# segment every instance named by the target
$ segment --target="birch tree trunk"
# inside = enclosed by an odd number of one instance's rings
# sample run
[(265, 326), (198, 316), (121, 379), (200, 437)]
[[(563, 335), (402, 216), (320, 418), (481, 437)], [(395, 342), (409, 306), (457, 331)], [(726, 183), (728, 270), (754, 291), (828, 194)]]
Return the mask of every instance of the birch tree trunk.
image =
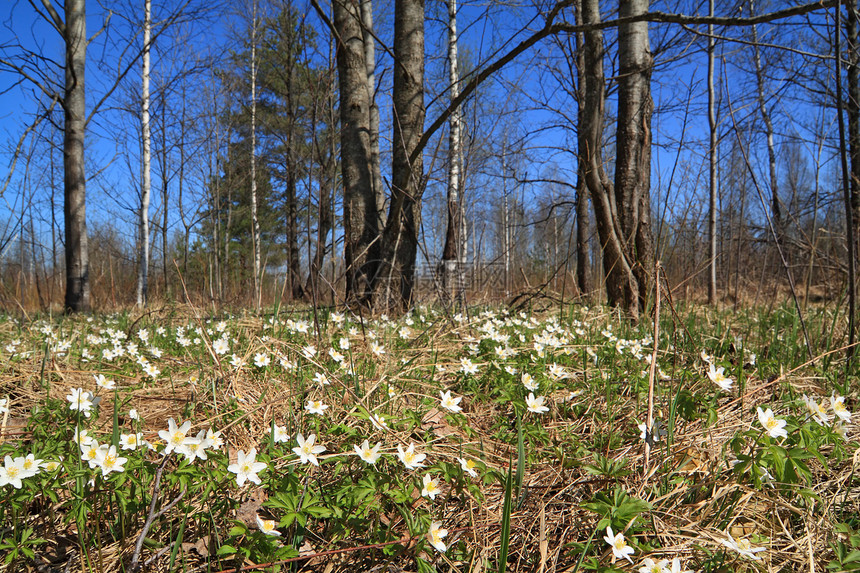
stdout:
[[(65, 0), (65, 24), (58, 22), (59, 29), (63, 31), (66, 45), (64, 112), (64, 196), (66, 284), (65, 309), (73, 312), (86, 312), (90, 310), (90, 286), (86, 216), (86, 184), (84, 154), (84, 139), (86, 118), (85, 109), (85, 90), (86, 28), (85, 0)], [(53, 10), (50, 0), (43, 0), (43, 4)]]
[(147, 298), (150, 245), (149, 228), (149, 208), (151, 192), (151, 134), (150, 111), (150, 65), (151, 21), (151, 0), (144, 0), (145, 15), (144, 20), (142, 63), (142, 94), (141, 113), (142, 135), (142, 165), (141, 200), (139, 214), (137, 302), (138, 307), (145, 307)]
[(333, 5), (334, 26), (337, 32), (337, 60), (340, 102), (341, 130), (341, 159), (344, 200), (344, 228), (345, 236), (344, 257), (346, 268), (346, 297), (348, 302), (365, 304), (369, 303), (380, 257), (379, 228), (377, 212), (377, 202), (372, 181), (370, 129), (370, 109), (366, 56), (357, 3), (353, 0), (334, 0)]
[[(708, 230), (709, 255), (708, 304), (712, 305), (716, 303), (716, 268), (717, 250), (716, 233), (717, 211), (717, 139), (714, 77), (715, 53), (714, 27), (711, 23), (708, 27), (708, 47), (707, 51), (708, 59), (707, 81), (708, 85), (708, 117), (710, 138), (709, 143), (709, 207)], [(715, 12), (715, 0), (709, 0), (709, 16), (713, 17)]]
[(254, 254), (253, 268), (254, 280), (254, 298), (256, 310), (260, 312), (262, 294), (260, 262), (261, 264), (260, 230), (257, 202), (256, 167), (256, 99), (257, 70), (256, 56), (257, 14), (257, 2), (254, 0), (252, 8), (251, 47), (251, 99), (250, 103), (251, 127), (250, 172), (250, 193), (252, 228), (252, 243)]
[[(650, 87), (652, 65), (647, 22), (634, 22), (620, 25), (618, 34), (619, 52), (618, 122), (616, 136), (615, 197), (623, 244), (638, 287), (638, 310), (643, 309), (649, 293), (654, 255), (651, 225), (650, 190), (651, 150), (651, 119), (653, 108)], [(620, 4), (619, 17), (632, 17), (646, 13), (649, 6), (649, 0), (630, 0)]]
[(367, 72), (367, 81), (369, 108), (371, 159), (371, 170), (373, 190), (376, 200), (378, 228), (383, 228), (385, 224), (385, 194), (382, 181), (379, 145), (379, 108), (375, 98), (376, 93), (375, 70), (376, 65), (375, 52), (375, 40), (373, 34), (373, 15), (372, 0), (360, 0), (360, 7), (362, 34), (364, 43), (365, 61)]
[[(462, 284), (461, 275), (462, 271), (461, 218), (460, 206), (462, 201), (461, 187), (461, 111), (458, 106), (452, 113), (449, 119), (448, 169), (447, 186), (447, 231), (442, 256), (442, 287), (446, 296), (460, 303), (462, 298)], [(448, 50), (450, 99), (453, 103), (459, 94), (459, 86), (458, 55), (457, 51), (456, 0), (448, 0)]]

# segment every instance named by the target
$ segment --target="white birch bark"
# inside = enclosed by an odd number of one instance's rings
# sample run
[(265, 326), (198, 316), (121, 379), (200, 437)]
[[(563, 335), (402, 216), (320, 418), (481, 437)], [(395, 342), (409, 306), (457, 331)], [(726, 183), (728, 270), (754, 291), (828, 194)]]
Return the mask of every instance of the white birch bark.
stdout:
[(252, 11), (251, 46), (251, 132), (250, 179), (252, 231), (252, 243), (254, 251), (254, 264), (253, 268), (254, 278), (254, 290), (255, 304), (258, 311), (260, 310), (262, 293), (261, 280), (261, 251), (259, 235), (260, 231), (258, 216), (257, 201), (256, 168), (256, 92), (257, 70), (256, 60), (257, 4), (254, 0)]
[(142, 307), (146, 305), (148, 285), (148, 269), (150, 248), (149, 229), (149, 209), (151, 189), (151, 143), (150, 106), (150, 65), (151, 21), (151, 0), (144, 0), (145, 15), (144, 20), (144, 42), (142, 58), (142, 99), (141, 112), (142, 134), (142, 168), (141, 201), (139, 215), (139, 236), (137, 298), (137, 305)]

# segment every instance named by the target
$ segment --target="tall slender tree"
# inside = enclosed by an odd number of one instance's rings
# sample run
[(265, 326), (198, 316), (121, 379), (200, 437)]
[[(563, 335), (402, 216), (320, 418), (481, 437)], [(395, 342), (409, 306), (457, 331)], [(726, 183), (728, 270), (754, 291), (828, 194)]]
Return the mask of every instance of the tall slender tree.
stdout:
[(372, 165), (372, 148), (370, 138), (370, 106), (366, 54), (358, 6), (351, 0), (333, 0), (333, 9), (340, 101), (341, 147), (341, 167), (343, 180), (344, 256), (346, 268), (346, 298), (351, 303), (369, 304), (379, 264), (380, 252), (380, 232), (376, 196), (374, 192)]
[(151, 43), (151, 0), (144, 0), (143, 48), (142, 59), (142, 75), (141, 121), (142, 137), (141, 194), (141, 200), (139, 210), (138, 235), (138, 260), (137, 305), (143, 308), (146, 304), (148, 291), (148, 276), (150, 252), (149, 219), (149, 211), (151, 192), (151, 133), (150, 110), (150, 65)]
[(415, 153), (424, 130), (425, 107), (424, 100), (424, 0), (399, 0), (395, 5), (394, 40), (393, 50), (395, 62), (393, 92), (392, 181), (391, 203), (383, 236), (383, 267), (378, 274), (374, 291), (374, 303), (378, 308), (404, 310), (412, 304), (414, 274), (421, 221), (421, 201), (423, 190), (423, 156)]
[(259, 222), (257, 204), (256, 157), (257, 147), (256, 143), (257, 75), (257, 0), (252, 0), (251, 47), (250, 76), (251, 89), (250, 114), (250, 128), (251, 134), (250, 157), (251, 230), (252, 236), (254, 263), (253, 267), (254, 279), (254, 297), (256, 309), (259, 313), (262, 298), (261, 269), (260, 227)]
[(41, 0), (65, 40), (65, 92), (63, 100), (64, 106), (64, 203), (66, 282), (65, 309), (75, 312), (87, 312), (91, 309), (90, 292), (89, 258), (86, 217), (86, 182), (84, 152), (84, 140), (86, 124), (85, 85), (85, 70), (87, 39), (86, 34), (86, 11), (85, 0), (65, 0), (65, 23), (60, 19), (50, 0)]
[[(442, 266), (443, 288), (447, 296), (452, 296), (455, 301), (462, 303), (462, 243), (460, 233), (462, 225), (461, 218), (462, 186), (461, 166), (462, 162), (461, 139), (461, 111), (458, 105), (449, 118), (447, 189), (447, 227), (442, 256)], [(450, 98), (453, 102), (459, 94), (459, 85), (460, 79), (458, 67), (457, 30), (457, 9), (456, 0), (448, 0), (448, 63), (450, 90)]]

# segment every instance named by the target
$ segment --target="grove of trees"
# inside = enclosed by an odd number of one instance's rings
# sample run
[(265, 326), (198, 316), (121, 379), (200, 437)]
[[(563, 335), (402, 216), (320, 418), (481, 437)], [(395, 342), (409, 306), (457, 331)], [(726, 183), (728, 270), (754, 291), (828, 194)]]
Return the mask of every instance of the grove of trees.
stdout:
[(297, 300), (400, 312), (430, 293), (451, 304), (487, 294), (510, 297), (524, 292), (607, 301), (638, 318), (653, 294), (655, 264), (660, 261), (675, 293), (719, 302), (793, 289), (803, 302), (853, 291), (860, 212), (860, 61), (856, 2), (633, 0), (615, 3), (586, 0), (494, 3), (447, 0), (245, 0), (244, 4), (209, 2), (43, 0), (11, 3), (3, 9), (0, 62), (4, 175), (0, 186), (0, 300), (6, 308), (17, 305), (74, 311), (166, 299), (260, 305)]

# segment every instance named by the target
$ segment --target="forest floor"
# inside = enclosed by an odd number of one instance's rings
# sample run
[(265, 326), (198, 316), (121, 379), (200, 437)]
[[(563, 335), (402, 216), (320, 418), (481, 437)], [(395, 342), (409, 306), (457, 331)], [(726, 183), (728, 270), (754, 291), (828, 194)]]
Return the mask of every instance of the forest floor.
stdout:
[(512, 312), (491, 306), (454, 314), (423, 307), (395, 320), (384, 316), (367, 319), (329, 310), (295, 309), (280, 313), (209, 316), (186, 307), (83, 317), (0, 318), (0, 562), (9, 571), (495, 571), (860, 571), (860, 487), (857, 421), (858, 361), (848, 371), (843, 346), (845, 316), (829, 307), (810, 308), (804, 318), (810, 344), (792, 308), (731, 313), (698, 307), (663, 309), (656, 340), (653, 321), (634, 327), (603, 308), (577, 305)]

